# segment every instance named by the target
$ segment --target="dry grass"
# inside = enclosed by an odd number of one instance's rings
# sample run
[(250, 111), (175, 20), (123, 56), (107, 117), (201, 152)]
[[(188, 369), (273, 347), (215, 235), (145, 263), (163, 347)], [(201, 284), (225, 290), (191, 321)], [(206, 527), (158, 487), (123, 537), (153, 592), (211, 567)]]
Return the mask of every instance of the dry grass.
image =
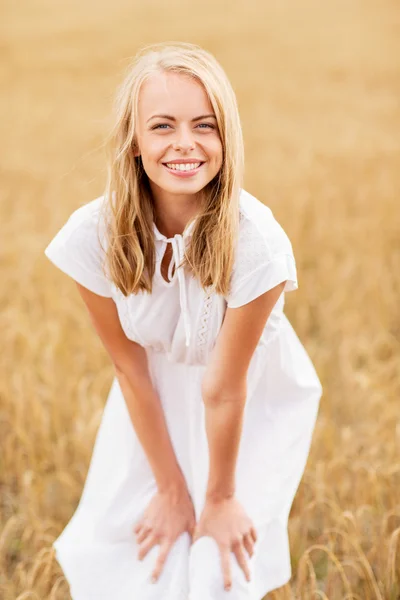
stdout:
[(112, 96), (128, 58), (144, 43), (170, 39), (194, 41), (214, 52), (226, 69), (238, 94), (245, 136), (247, 157), (246, 188), (271, 207), (293, 241), (299, 272), (299, 291), (287, 297), (287, 313), (315, 364), (325, 389), (307, 468), (291, 511), (290, 527), (293, 573), (291, 584), (270, 595), (275, 600), (297, 599), (362, 600), (394, 600), (400, 598), (400, 425), (399, 421), (400, 253), (400, 212), (397, 204), (400, 185), (400, 14), (396, 0), (317, 0), (266, 2), (251, 0), (234, 3), (208, 0), (196, 6), (175, 0), (165, 3), (156, 0), (101, 2), (26, 0), (22, 3), (2, 1), (1, 46), (5, 60), (1, 61), (3, 122), (1, 174), (1, 286), (0, 463), (0, 597), (5, 600), (69, 599), (67, 585), (51, 551), (51, 542), (69, 519), (80, 497), (95, 436), (112, 376), (111, 367), (71, 281), (53, 267), (42, 254), (45, 246), (73, 209), (101, 194), (104, 181), (102, 142), (108, 127)]

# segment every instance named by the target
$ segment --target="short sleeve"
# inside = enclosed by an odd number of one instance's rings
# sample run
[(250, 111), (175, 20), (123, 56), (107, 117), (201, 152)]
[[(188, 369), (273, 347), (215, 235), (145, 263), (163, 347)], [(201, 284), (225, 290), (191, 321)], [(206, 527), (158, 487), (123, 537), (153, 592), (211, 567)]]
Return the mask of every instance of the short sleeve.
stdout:
[(45, 256), (57, 267), (76, 281), (93, 292), (104, 297), (111, 297), (111, 283), (103, 271), (104, 251), (101, 242), (101, 231), (99, 224), (100, 207), (103, 197), (94, 200), (82, 206), (73, 212), (67, 221), (44, 250)]
[(228, 307), (235, 308), (246, 304), (286, 280), (283, 292), (289, 292), (298, 289), (297, 272), (295, 259), (291, 243), (286, 233), (274, 217), (269, 208), (268, 211), (258, 224), (244, 216), (240, 230), (234, 266), (230, 283), (230, 293), (226, 299)]

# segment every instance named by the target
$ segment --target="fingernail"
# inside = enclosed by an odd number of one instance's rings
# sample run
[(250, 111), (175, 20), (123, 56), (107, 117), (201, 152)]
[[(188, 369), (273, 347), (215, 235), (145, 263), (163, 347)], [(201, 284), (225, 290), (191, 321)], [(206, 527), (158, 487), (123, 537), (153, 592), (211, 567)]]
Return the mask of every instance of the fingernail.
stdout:
[(154, 574), (151, 578), (151, 582), (154, 583), (156, 582), (156, 577)]

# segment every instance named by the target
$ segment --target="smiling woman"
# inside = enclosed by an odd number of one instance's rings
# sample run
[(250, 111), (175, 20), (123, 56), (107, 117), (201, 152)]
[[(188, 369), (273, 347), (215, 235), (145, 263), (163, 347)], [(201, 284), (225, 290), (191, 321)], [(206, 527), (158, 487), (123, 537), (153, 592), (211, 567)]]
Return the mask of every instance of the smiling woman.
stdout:
[(202, 83), (194, 78), (180, 73), (164, 71), (155, 73), (148, 77), (142, 86), (138, 100), (138, 111), (136, 128), (137, 148), (134, 152), (134, 156), (140, 156), (145, 170), (148, 176), (155, 209), (161, 229), (173, 235), (174, 230), (183, 230), (185, 222), (201, 209), (201, 192), (215, 177), (221, 168), (223, 157), (222, 143), (217, 125), (217, 119), (208, 95)]
[(59, 561), (70, 584), (73, 600), (105, 599), (122, 600), (223, 600), (228, 589), (230, 600), (259, 600), (272, 590), (290, 581), (291, 569), (287, 525), (290, 508), (305, 466), (322, 391), (314, 366), (284, 313), (284, 294), (298, 289), (297, 270), (291, 242), (269, 207), (243, 189), (243, 141), (236, 100), (228, 78), (214, 57), (198, 46), (181, 43), (151, 47), (135, 59), (117, 96), (117, 120), (110, 139), (109, 177), (104, 194), (76, 210), (46, 248), (47, 257), (74, 279), (96, 330), (115, 368), (115, 376), (99, 429), (85, 485), (77, 510), (54, 544)]

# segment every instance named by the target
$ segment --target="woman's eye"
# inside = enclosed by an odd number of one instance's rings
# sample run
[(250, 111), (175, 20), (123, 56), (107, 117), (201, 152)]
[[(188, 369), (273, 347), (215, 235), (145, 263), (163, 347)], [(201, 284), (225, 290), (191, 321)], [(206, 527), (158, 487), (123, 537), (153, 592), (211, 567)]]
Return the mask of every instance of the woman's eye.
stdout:
[[(202, 123), (196, 126), (202, 128), (202, 126), (205, 126), (207, 128), (214, 129), (214, 125), (207, 123)], [(156, 125), (151, 129), (156, 130), (154, 129), (169, 127), (169, 124), (159, 124), (157, 125)]]

